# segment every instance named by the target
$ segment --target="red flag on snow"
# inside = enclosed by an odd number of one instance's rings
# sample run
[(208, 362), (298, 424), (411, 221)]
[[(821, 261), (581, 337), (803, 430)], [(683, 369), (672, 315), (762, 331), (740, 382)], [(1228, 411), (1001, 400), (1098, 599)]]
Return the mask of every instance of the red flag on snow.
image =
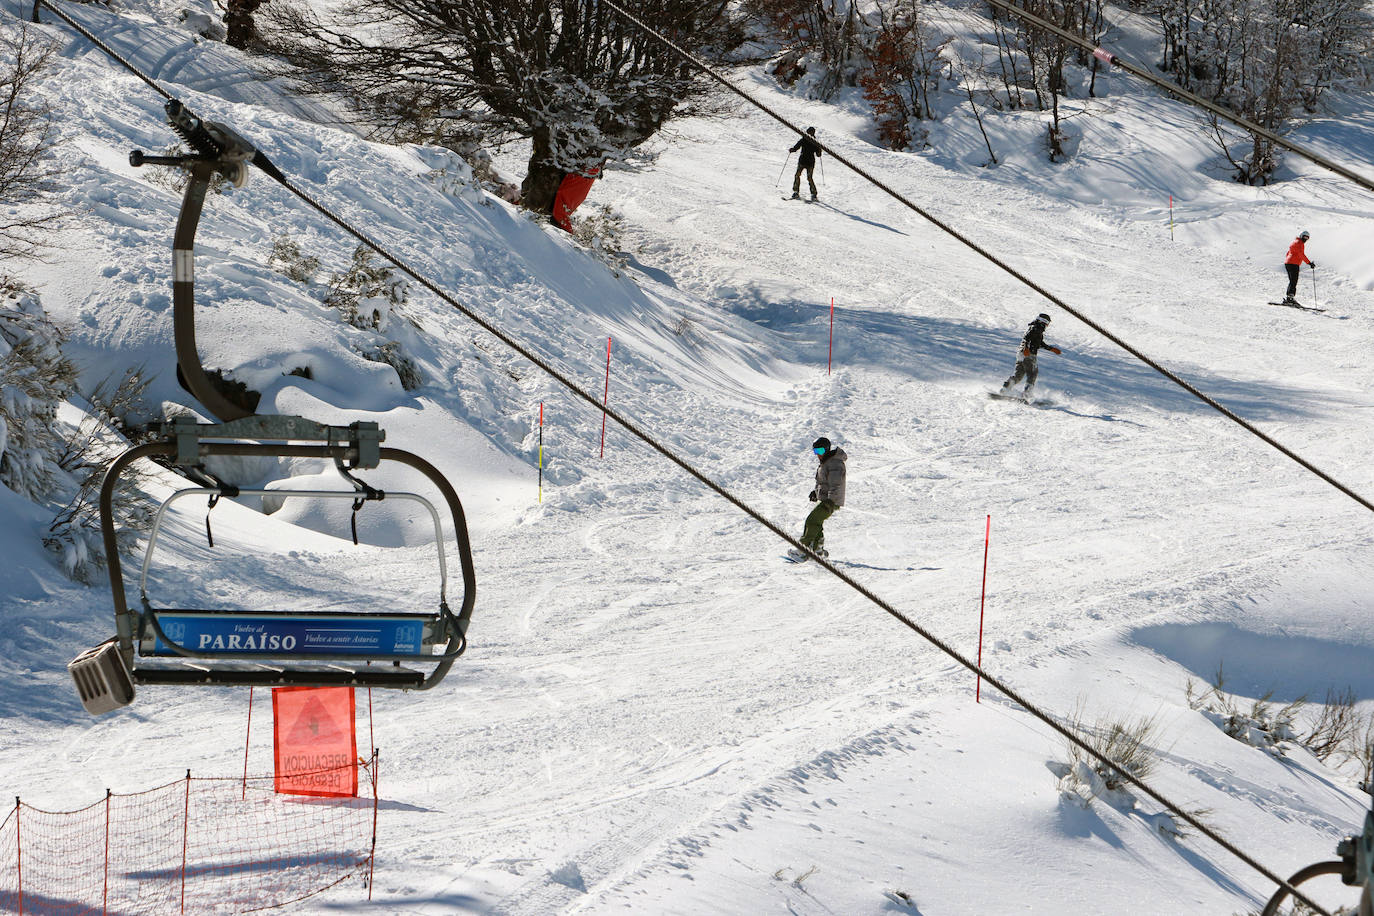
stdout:
[(350, 687), (285, 687), (273, 689), (275, 772), (275, 792), (288, 794), (357, 797), (358, 786), (354, 690)]

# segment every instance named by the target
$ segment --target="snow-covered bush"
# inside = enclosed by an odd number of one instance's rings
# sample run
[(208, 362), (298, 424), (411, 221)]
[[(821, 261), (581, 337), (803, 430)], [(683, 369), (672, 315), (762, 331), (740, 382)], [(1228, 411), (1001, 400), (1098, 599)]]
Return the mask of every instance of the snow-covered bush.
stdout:
[(573, 237), (590, 250), (601, 260), (617, 272), (624, 269), (628, 262), (628, 253), (625, 249), (625, 221), (623, 216), (608, 205), (603, 205), (573, 223)]
[(0, 482), (30, 501), (42, 503), (55, 496), (62, 474), (59, 460), (63, 441), (56, 429), (57, 408), (74, 391), (78, 374), (75, 365), (62, 352), (63, 334), (48, 318), (36, 292), (13, 278), (0, 276)]
[(423, 374), (416, 363), (404, 352), (399, 342), (383, 336), (395, 310), (408, 301), (408, 286), (405, 280), (396, 276), (392, 267), (374, 263), (372, 250), (360, 243), (354, 250), (349, 268), (332, 276), (324, 302), (339, 312), (345, 322), (358, 329), (373, 332), (371, 340), (355, 345), (354, 349), (366, 359), (387, 364), (395, 369), (405, 391), (414, 390), (424, 383)]
[(273, 242), (273, 248), (268, 260), (268, 265), (288, 278), (297, 282), (308, 284), (312, 282), (320, 266), (318, 257), (304, 255), (295, 239), (283, 234), (276, 237)]
[(361, 243), (353, 251), (350, 265), (344, 272), (333, 274), (329, 282), (329, 290), (324, 299), (325, 304), (339, 311), (347, 323), (360, 329), (371, 330), (382, 330), (393, 309), (405, 303), (408, 298), (407, 283), (401, 278), (395, 277), (392, 267), (373, 263), (373, 250)]
[(1060, 777), (1058, 787), (1062, 797), (1086, 808), (1095, 800), (1100, 798), (1119, 810), (1128, 811), (1135, 807), (1135, 798), (1128, 789), (1129, 783), (1121, 770), (1140, 780), (1147, 779), (1158, 762), (1151, 745), (1157, 740), (1158, 728), (1155, 718), (1149, 717), (1117, 722), (1100, 721), (1091, 726), (1083, 725), (1081, 708), (1070, 723), (1073, 731), (1085, 740), (1093, 750), (1116, 763), (1121, 769), (1103, 763), (1075, 744), (1068, 744), (1069, 763), (1052, 765), (1051, 769)]
[(1353, 764), (1358, 767), (1360, 788), (1374, 795), (1374, 713), (1361, 712), (1356, 706), (1357, 697), (1353, 689), (1348, 687), (1343, 690), (1330, 689), (1311, 728), (1301, 739), (1301, 743), (1319, 759), (1338, 768)]
[[(134, 425), (150, 418), (142, 397), (151, 379), (140, 369), (128, 369), (116, 383), (107, 378), (88, 396), (89, 410), (79, 426), (63, 441), (59, 462), (71, 485), (71, 498), (57, 511), (43, 540), (46, 547), (58, 555), (67, 574), (77, 581), (90, 582), (106, 562), (100, 528), (98, 500), (106, 470), (131, 439), (137, 442), (145, 438)], [(125, 470), (112, 494), (112, 508), (115, 519), (116, 540), (121, 548), (129, 546), (151, 526), (153, 512), (139, 491), (147, 476), (136, 463)]]
[(1282, 705), (1272, 702), (1272, 691), (1253, 701), (1246, 708), (1243, 702), (1224, 690), (1224, 671), (1219, 667), (1211, 686), (1202, 691), (1190, 677), (1186, 685), (1185, 692), (1189, 708), (1199, 711), (1231, 737), (1277, 756), (1284, 756), (1290, 748), (1289, 742), (1297, 742), (1296, 717), (1306, 702), (1304, 696)]
[[(55, 515), (42, 541), (58, 558), (64, 571), (75, 580), (88, 582), (105, 563), (99, 530), (97, 497), (106, 467), (131, 427), (129, 417), (146, 383), (140, 372), (130, 371), (117, 386), (99, 385), (90, 398), (92, 408), (78, 430), (58, 421), (58, 409), (76, 393), (77, 372), (74, 364), (62, 352), (63, 335), (48, 318), (35, 291), (11, 278), (0, 276), (0, 483), (38, 505), (52, 507)], [(115, 493), (115, 507), (122, 538), (132, 538), (148, 524), (136, 498), (137, 474), (130, 474)]]

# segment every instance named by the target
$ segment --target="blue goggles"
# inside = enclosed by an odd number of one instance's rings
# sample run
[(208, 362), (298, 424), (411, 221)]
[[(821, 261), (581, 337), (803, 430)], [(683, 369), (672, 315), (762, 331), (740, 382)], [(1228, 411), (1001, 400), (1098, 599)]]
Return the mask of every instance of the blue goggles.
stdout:
[(827, 450), (826, 448), (817, 446), (812, 449), (814, 453), (819, 456), (826, 454)]

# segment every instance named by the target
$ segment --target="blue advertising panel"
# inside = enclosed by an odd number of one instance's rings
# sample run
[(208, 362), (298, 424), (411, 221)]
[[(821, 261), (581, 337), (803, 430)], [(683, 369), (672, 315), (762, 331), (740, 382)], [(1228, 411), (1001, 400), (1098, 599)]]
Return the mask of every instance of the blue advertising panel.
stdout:
[[(418, 656), (425, 653), (423, 642), (425, 622), (411, 618), (392, 618), (357, 615), (307, 616), (248, 614), (200, 614), (192, 612), (159, 611), (156, 618), (167, 637), (186, 649), (196, 652), (254, 655), (337, 655), (341, 656), (382, 655)], [(143, 654), (169, 656), (176, 655), (149, 627), (143, 641)]]

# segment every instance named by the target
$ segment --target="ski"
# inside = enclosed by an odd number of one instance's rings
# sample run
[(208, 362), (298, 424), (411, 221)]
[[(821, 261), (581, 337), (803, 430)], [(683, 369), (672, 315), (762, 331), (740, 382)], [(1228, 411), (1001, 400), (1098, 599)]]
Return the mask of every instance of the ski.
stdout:
[(1272, 301), (1267, 304), (1277, 306), (1288, 307), (1296, 309), (1322, 313), (1326, 313), (1325, 309), (1303, 305), (1297, 303), (1275, 302)]

